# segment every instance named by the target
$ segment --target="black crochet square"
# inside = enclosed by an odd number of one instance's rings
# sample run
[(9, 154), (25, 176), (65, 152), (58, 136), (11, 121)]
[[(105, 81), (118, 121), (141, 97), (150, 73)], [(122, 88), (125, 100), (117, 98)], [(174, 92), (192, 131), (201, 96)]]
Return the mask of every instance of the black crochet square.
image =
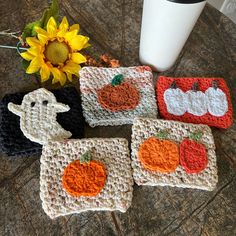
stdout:
[[(36, 154), (41, 153), (42, 146), (41, 145), (31, 141), (25, 137), (20, 128), (20, 118), (8, 110), (7, 106), (10, 101), (16, 104), (21, 104), (23, 98), (26, 93), (16, 93), (14, 94), (6, 94), (0, 103), (0, 147), (1, 151), (5, 153), (9, 156), (23, 156)], [(72, 133), (72, 138), (84, 138), (84, 119), (82, 114), (82, 110), (80, 97), (77, 91), (74, 87), (69, 87), (50, 91), (55, 95), (58, 102), (65, 103), (63, 104), (69, 105), (70, 109), (68, 112), (62, 113), (57, 113), (57, 120), (62, 127)]]

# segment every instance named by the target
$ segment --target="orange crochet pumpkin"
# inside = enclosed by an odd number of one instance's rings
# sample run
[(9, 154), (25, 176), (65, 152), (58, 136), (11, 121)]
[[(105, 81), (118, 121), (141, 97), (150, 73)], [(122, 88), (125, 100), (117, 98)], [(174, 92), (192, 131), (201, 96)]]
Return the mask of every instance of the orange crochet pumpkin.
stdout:
[[(81, 160), (85, 157), (83, 156), (78, 160), (74, 161), (67, 166), (64, 171), (64, 173), (62, 179), (62, 183), (63, 187), (70, 195), (74, 197), (87, 196), (95, 196), (100, 193), (104, 186), (106, 179), (106, 174), (104, 165), (98, 161), (87, 159)], [(88, 153), (83, 154), (86, 156), (91, 155)]]
[(98, 100), (100, 104), (104, 109), (116, 112), (124, 110), (130, 110), (135, 109), (138, 105), (140, 100), (140, 96), (139, 92), (135, 86), (128, 82), (122, 82), (123, 80), (123, 75), (119, 74), (114, 77), (111, 84), (106, 85), (98, 91)]
[(162, 132), (159, 133), (161, 134), (156, 136), (158, 137), (151, 137), (146, 140), (141, 144), (138, 152), (138, 156), (141, 163), (145, 169), (152, 171), (157, 171), (161, 172), (166, 173), (174, 172), (177, 167), (179, 163), (179, 150), (178, 145), (171, 141), (167, 140), (166, 139), (166, 135)]

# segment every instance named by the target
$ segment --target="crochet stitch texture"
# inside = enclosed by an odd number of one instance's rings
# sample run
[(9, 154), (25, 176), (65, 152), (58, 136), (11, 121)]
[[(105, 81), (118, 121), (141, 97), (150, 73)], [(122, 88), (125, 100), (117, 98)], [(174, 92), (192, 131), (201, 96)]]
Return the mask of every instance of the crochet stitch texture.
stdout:
[[(157, 106), (155, 100), (155, 94), (153, 84), (153, 78), (152, 74), (147, 67), (132, 67), (124, 68), (126, 67), (112, 68), (84, 67), (80, 72), (80, 87), (81, 91), (83, 112), (85, 119), (91, 127), (102, 125), (103, 126), (109, 125), (113, 125), (132, 124), (134, 117), (146, 117), (155, 118), (157, 115)], [(103, 108), (105, 107), (109, 108), (112, 106), (108, 106), (107, 97), (106, 100), (106, 105), (101, 106), (100, 101), (99, 103), (98, 93), (101, 89), (110, 84), (114, 76), (119, 75), (117, 74), (122, 74), (124, 77), (124, 83), (129, 83), (136, 88), (139, 92), (140, 99), (138, 105), (132, 106), (125, 104), (126, 102), (131, 100), (132, 94), (130, 94), (130, 97), (126, 97), (125, 93), (119, 94), (110, 94), (111, 100), (115, 96), (117, 98), (113, 100), (119, 101), (119, 107), (122, 107), (120, 99), (122, 95), (125, 107), (132, 107), (132, 109), (118, 111), (117, 112), (115, 108), (114, 111)], [(137, 101), (137, 94), (135, 97), (134, 105)], [(120, 88), (119, 91), (123, 91)], [(104, 102), (105, 97), (102, 101)]]
[[(33, 154), (41, 153), (42, 147), (40, 144), (33, 142), (26, 138), (20, 129), (20, 118), (8, 110), (7, 106), (10, 101), (16, 104), (21, 104), (23, 98), (26, 93), (16, 93), (14, 94), (7, 94), (0, 102), (0, 150), (5, 153), (9, 156), (27, 156)], [(72, 138), (84, 138), (84, 119), (82, 113), (82, 109), (80, 101), (80, 97), (78, 93), (74, 87), (68, 87), (51, 91), (55, 96), (58, 102), (64, 103), (70, 106), (70, 111), (63, 113), (57, 113), (57, 120), (61, 125), (65, 129), (72, 133)]]
[[(161, 186), (167, 186), (189, 188), (194, 188), (206, 190), (210, 191), (214, 189), (218, 181), (217, 170), (216, 158), (215, 151), (215, 146), (211, 130), (208, 126), (204, 125), (198, 125), (172, 121), (154, 119), (136, 118), (134, 122), (132, 129), (132, 141), (131, 146), (132, 152), (131, 156), (132, 160), (133, 176), (135, 181), (138, 185)], [(202, 171), (196, 174), (188, 174), (182, 166), (178, 165), (175, 171), (171, 173), (163, 173), (155, 171), (151, 171), (144, 168), (141, 163), (138, 157), (138, 152), (141, 144), (146, 140), (151, 137), (155, 136), (156, 133), (162, 130), (166, 130), (167, 128), (169, 131), (168, 139), (174, 142), (179, 145), (182, 141), (192, 133), (199, 131), (203, 132), (201, 143), (205, 145), (207, 153), (208, 159), (208, 163), (206, 168)]]
[[(174, 78), (170, 77), (160, 76), (157, 81), (157, 89), (156, 89), (158, 105), (160, 114), (163, 118), (170, 120), (174, 120), (181, 121), (189, 123), (204, 124), (221, 128), (227, 128), (231, 126), (233, 122), (233, 116), (232, 105), (230, 97), (230, 93), (226, 83), (223, 78)], [(193, 91), (192, 88), (195, 82), (199, 87), (199, 91)], [(171, 86), (174, 81), (177, 88), (171, 90)], [(215, 81), (218, 87), (216, 90), (213, 86)]]
[(72, 136), (71, 132), (67, 131), (57, 122), (56, 117), (58, 113), (66, 112), (70, 110), (69, 106), (62, 103), (57, 102), (55, 96), (49, 91), (43, 88), (40, 88), (29, 93), (25, 95), (20, 106), (10, 102), (8, 105), (8, 109), (13, 113), (20, 116), (20, 127), (25, 136), (32, 141), (36, 142), (42, 145), (47, 144), (48, 141), (53, 141), (66, 139)]
[[(41, 159), (40, 186), (40, 196), (42, 200), (42, 205), (44, 210), (51, 218), (74, 213), (78, 213), (90, 210), (106, 210), (111, 211), (118, 210), (122, 212), (126, 212), (130, 205), (132, 200), (133, 182), (128, 145), (128, 140), (121, 138), (106, 139), (98, 138), (92, 139), (71, 140), (51, 142), (43, 147)], [(101, 192), (97, 195), (93, 197), (74, 197), (67, 193), (62, 184), (62, 178), (65, 168), (72, 162), (79, 159), (81, 155), (89, 150), (91, 151), (92, 159), (100, 162), (105, 166), (107, 178), (104, 186)]]

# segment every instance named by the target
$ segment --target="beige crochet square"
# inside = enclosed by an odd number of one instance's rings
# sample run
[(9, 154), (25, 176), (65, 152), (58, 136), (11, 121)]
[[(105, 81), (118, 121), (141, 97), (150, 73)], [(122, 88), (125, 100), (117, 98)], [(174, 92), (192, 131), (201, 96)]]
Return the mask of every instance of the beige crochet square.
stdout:
[[(90, 67), (84, 67), (80, 72), (80, 87), (82, 100), (83, 114), (87, 123), (92, 127), (97, 126), (105, 126), (109, 125), (116, 126), (114, 125), (132, 124), (135, 117), (144, 117), (155, 118), (157, 115), (157, 106), (155, 97), (155, 93), (153, 83), (153, 77), (152, 72), (148, 70), (143, 67), (138, 66), (136, 67), (126, 67), (112, 68)], [(138, 90), (140, 95), (140, 99), (139, 103), (137, 107), (131, 110), (123, 110), (114, 112), (102, 108), (98, 100), (98, 91), (106, 85), (110, 84), (113, 78), (116, 74), (122, 74), (124, 77), (124, 81), (133, 84)]]
[[(117, 210), (124, 212), (128, 209), (131, 204), (132, 199), (133, 183), (131, 164), (127, 140), (122, 138), (104, 139), (97, 138), (95, 139), (70, 140), (62, 142), (51, 142), (43, 148), (41, 159), (40, 186), (40, 195), (42, 202), (42, 206), (47, 215), (51, 218), (74, 213), (78, 213), (90, 210), (105, 210), (112, 211)], [(92, 160), (98, 160), (105, 165), (107, 177), (105, 184), (101, 192), (94, 197), (73, 197), (65, 191), (62, 185), (62, 180), (63, 172), (67, 165), (73, 161), (78, 160), (82, 154), (92, 149)]]
[[(132, 142), (131, 146), (132, 150), (132, 155), (131, 153), (132, 160), (133, 176), (135, 181), (138, 185), (163, 186), (167, 186), (189, 188), (194, 188), (212, 191), (215, 188), (218, 181), (217, 170), (216, 158), (215, 151), (215, 146), (211, 130), (208, 126), (204, 125), (198, 125), (172, 121), (165, 120), (151, 119), (139, 118), (134, 120), (134, 123), (132, 129)], [(144, 141), (150, 137), (155, 135), (158, 131), (167, 129), (171, 131), (169, 131), (168, 139), (173, 141), (178, 144), (186, 137), (187, 137), (192, 133), (199, 130), (203, 132), (203, 136), (201, 141), (205, 146), (207, 150), (208, 160), (208, 164), (206, 168), (199, 173), (195, 174), (189, 174), (185, 171), (183, 167), (179, 165), (174, 172), (170, 173), (163, 173), (151, 171), (144, 169), (140, 162), (138, 158), (138, 151), (140, 146)]]

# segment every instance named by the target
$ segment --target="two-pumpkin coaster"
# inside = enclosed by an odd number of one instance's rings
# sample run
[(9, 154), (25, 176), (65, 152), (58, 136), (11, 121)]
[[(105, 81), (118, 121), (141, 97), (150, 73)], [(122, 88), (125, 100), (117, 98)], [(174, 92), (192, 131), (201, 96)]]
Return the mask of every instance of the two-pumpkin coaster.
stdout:
[(63, 142), (51, 142), (43, 147), (41, 159), (40, 186), (40, 195), (42, 202), (43, 209), (49, 217), (54, 218), (60, 216), (74, 213), (78, 213), (90, 210), (106, 210), (111, 211), (118, 210), (122, 212), (126, 212), (130, 205), (132, 200), (133, 182), (128, 143), (126, 139), (119, 138), (107, 139), (96, 138), (94, 139), (68, 140)]
[(210, 191), (214, 189), (218, 181), (214, 139), (212, 135), (211, 130), (208, 126), (204, 125), (189, 124), (180, 122), (154, 119), (137, 118), (134, 121), (132, 129), (132, 142), (131, 146), (132, 152), (131, 156), (132, 160), (133, 176), (135, 181), (138, 185), (161, 186), (166, 186), (201, 189)]
[[(0, 147), (3, 152), (10, 156), (21, 156), (39, 153), (41, 152), (42, 146), (38, 142), (43, 141), (43, 132), (49, 129), (52, 134), (54, 127), (58, 129), (54, 132), (58, 139), (64, 137), (69, 137), (72, 133), (72, 138), (84, 138), (84, 119), (82, 113), (82, 108), (80, 102), (80, 97), (75, 88), (71, 87), (61, 89), (53, 90), (50, 92), (44, 89), (39, 89), (29, 93), (6, 94), (0, 103)], [(53, 114), (52, 111), (56, 109), (59, 111), (67, 111), (61, 113)], [(15, 113), (12, 113), (9, 109), (10, 108)], [(53, 121), (53, 127), (50, 126)], [(56, 118), (56, 122), (52, 120)], [(59, 129), (60, 133), (56, 133)]]
[(208, 124), (206, 125), (222, 128), (227, 128), (231, 126), (233, 121), (232, 103), (231, 102), (230, 93), (225, 81), (221, 78), (176, 78), (160, 76), (157, 81), (157, 97), (160, 114), (163, 118), (170, 120), (176, 120), (191, 123)]
[(146, 117), (155, 118), (157, 115), (157, 106), (155, 100), (155, 94), (153, 84), (153, 77), (150, 67), (140, 66), (138, 67), (130, 67), (110, 68), (88, 67), (84, 67), (80, 72), (80, 87), (81, 91), (83, 112), (85, 119), (91, 127), (97, 126), (131, 124), (135, 117)]

